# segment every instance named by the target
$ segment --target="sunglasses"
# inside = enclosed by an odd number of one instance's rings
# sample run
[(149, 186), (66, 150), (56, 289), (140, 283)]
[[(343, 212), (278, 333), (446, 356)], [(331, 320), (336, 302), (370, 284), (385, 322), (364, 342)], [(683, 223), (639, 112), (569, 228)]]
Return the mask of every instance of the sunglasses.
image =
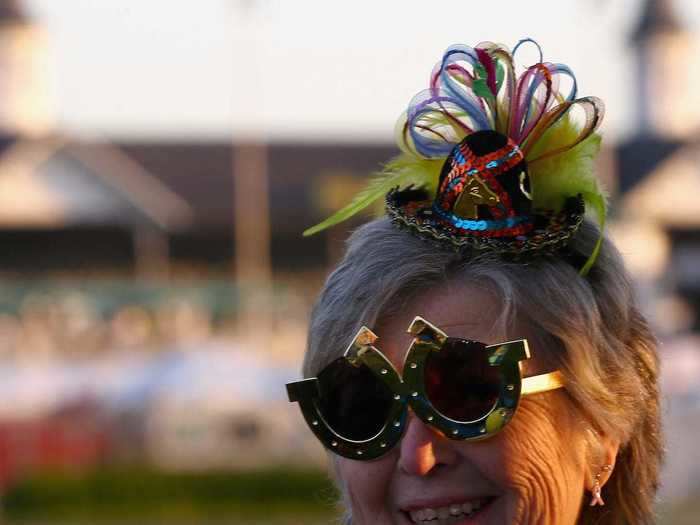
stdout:
[(290, 402), (298, 402), (307, 424), (324, 446), (335, 453), (351, 459), (368, 460), (382, 456), (400, 441), (408, 420), (408, 406), (426, 424), (435, 428), (448, 438), (465, 441), (486, 439), (497, 433), (512, 419), (522, 396), (558, 389), (564, 386), (564, 376), (558, 371), (522, 378), (520, 362), (531, 357), (526, 339), (489, 345), (476, 341), (451, 337), (421, 317), (415, 317), (408, 330), (414, 337), (405, 358), (402, 378), (387, 358), (374, 346), (377, 336), (363, 325), (343, 355), (329, 364), (315, 377), (286, 384)]

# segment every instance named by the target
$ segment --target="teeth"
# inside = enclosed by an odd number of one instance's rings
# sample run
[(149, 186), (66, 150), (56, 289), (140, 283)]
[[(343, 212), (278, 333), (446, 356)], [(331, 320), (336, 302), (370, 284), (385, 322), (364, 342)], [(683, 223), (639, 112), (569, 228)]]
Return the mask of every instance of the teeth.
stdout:
[(448, 506), (436, 508), (426, 508), (410, 512), (410, 517), (414, 523), (426, 525), (441, 525), (444, 523), (452, 523), (456, 517), (463, 516), (468, 516), (474, 513), (480, 509), (482, 505), (482, 500), (475, 500), (459, 504), (452, 504)]

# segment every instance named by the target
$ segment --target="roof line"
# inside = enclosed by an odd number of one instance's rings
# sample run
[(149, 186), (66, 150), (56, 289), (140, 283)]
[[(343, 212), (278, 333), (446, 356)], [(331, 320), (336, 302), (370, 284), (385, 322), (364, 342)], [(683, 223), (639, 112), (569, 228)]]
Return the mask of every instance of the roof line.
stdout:
[(119, 192), (145, 214), (150, 217), (162, 228), (167, 230), (184, 228), (192, 224), (194, 213), (191, 205), (137, 162), (117, 148), (107, 143), (94, 143), (89, 146), (79, 143), (67, 143), (68, 151), (79, 160), (90, 166), (99, 178)]
[(192, 224), (194, 215), (191, 205), (138, 163), (114, 146), (102, 143), (95, 143), (88, 146), (82, 143), (74, 142), (60, 135), (53, 135), (42, 138), (28, 140), (20, 139), (0, 155), (0, 174), (3, 165), (15, 163), (24, 163), (34, 168), (48, 161), (51, 156), (63, 148), (78, 161), (89, 167), (92, 174), (121, 195), (155, 223), (160, 228), (167, 230), (184, 229)]

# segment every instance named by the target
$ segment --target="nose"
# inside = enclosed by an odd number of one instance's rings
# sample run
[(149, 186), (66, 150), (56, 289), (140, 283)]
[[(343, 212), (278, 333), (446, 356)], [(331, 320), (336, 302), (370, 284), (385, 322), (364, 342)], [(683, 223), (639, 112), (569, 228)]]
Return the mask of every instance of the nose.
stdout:
[(452, 464), (457, 460), (457, 451), (449, 439), (445, 437), (438, 431), (427, 425), (412, 413), (410, 412), (406, 430), (400, 445), (400, 455), (398, 463), (399, 468), (406, 474), (414, 476), (427, 476), (440, 467)]

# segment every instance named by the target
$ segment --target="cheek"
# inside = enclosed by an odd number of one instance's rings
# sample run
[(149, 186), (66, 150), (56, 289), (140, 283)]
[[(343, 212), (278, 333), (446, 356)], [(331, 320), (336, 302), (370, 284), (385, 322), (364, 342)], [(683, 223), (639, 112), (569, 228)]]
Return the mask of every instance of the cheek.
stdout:
[(340, 458), (336, 459), (336, 470), (339, 478), (344, 486), (345, 502), (352, 510), (355, 523), (372, 523), (367, 518), (388, 514), (389, 510), (387, 505), (389, 488), (395, 466), (395, 454), (391, 453), (377, 460), (363, 462)]
[(572, 431), (575, 425), (574, 418), (562, 412), (561, 416), (554, 415), (551, 406), (540, 401), (524, 400), (521, 405), (515, 418), (497, 438), (498, 454), (494, 453), (491, 474), (506, 490), (509, 498), (507, 511), (510, 523), (574, 523), (578, 514), (584, 483), (584, 467), (585, 447), (583, 438)]

